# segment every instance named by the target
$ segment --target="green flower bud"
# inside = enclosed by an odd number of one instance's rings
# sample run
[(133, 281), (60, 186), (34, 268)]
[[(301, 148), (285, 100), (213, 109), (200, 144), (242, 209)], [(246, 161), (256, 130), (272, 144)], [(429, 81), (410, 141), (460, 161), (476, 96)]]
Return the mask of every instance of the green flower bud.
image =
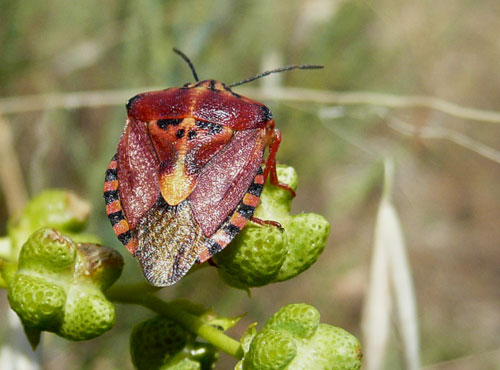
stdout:
[(32, 234), (23, 246), (19, 255), (18, 268), (10, 282), (8, 296), (11, 307), (17, 313), (24, 325), (33, 346), (37, 345), (37, 335), (42, 331), (50, 331), (70, 340), (86, 340), (100, 335), (111, 328), (115, 321), (114, 305), (106, 299), (103, 293), (120, 275), (123, 265), (122, 257), (113, 249), (92, 244), (77, 244), (54, 229), (46, 227), (38, 230)]
[(248, 224), (234, 240), (233, 244), (217, 255), (214, 259), (219, 268), (218, 271), (221, 276), (229, 285), (243, 289), (250, 287), (262, 286), (267, 284), (273, 280), (278, 274), (286, 258), (287, 252), (287, 245), (286, 234), (277, 228), (270, 226), (263, 226)]
[(67, 297), (66, 304), (64, 308), (64, 317), (60, 326), (56, 333), (62, 337), (69, 340), (78, 341), (91, 339), (101, 335), (105, 332), (113, 327), (116, 319), (114, 306), (104, 295), (98, 288), (84, 289), (77, 289), (80, 287), (75, 287)]
[(50, 283), (44, 277), (28, 276), (16, 275), (8, 293), (8, 296), (11, 307), (20, 317), (25, 325), (37, 328), (40, 330), (55, 331), (57, 330), (64, 315), (64, 308), (66, 301), (66, 294), (63, 288), (56, 283)]
[(253, 340), (248, 355), (247, 355), (243, 364), (243, 369), (277, 370), (286, 369), (288, 365), (297, 356), (297, 347), (292, 336), (285, 332), (272, 330), (268, 330), (257, 334)]
[[(328, 325), (319, 323), (319, 312), (313, 307), (306, 304), (291, 304), (283, 307), (269, 319), (259, 334), (249, 332), (242, 337), (242, 347), (245, 353), (244, 359), (237, 365), (238, 369), (254, 370), (258, 369), (273, 370), (329, 369), (348, 370), (358, 370), (361, 366), (361, 350), (359, 341), (345, 330)], [(252, 341), (248, 347), (249, 337)]]
[(48, 190), (41, 193), (32, 199), (26, 207), (20, 216), (9, 224), (9, 235), (11, 242), (11, 253), (10, 260), (16, 261), (21, 247), (32, 233), (42, 227), (47, 226), (55, 228), (65, 233), (75, 233), (81, 231), (85, 226), (90, 210), (90, 205), (86, 202), (70, 192), (62, 190)]
[(205, 343), (194, 342), (195, 336), (186, 330), (178, 323), (164, 316), (158, 316), (136, 325), (132, 332), (130, 342), (130, 348), (132, 360), (136, 368), (140, 370), (144, 369), (153, 370), (157, 369), (172, 370), (208, 370), (213, 369), (218, 357), (218, 352), (212, 345)]
[(311, 369), (318, 368), (322, 369), (329, 368), (341, 370), (355, 370), (360, 369), (362, 357), (361, 346), (358, 339), (343, 329), (325, 324), (319, 324), (318, 329), (305, 348), (304, 355), (296, 359), (290, 369), (302, 369), (306, 368)]
[(301, 214), (290, 217), (290, 221), (286, 229), (288, 234), (288, 239), (293, 242), (288, 242), (288, 253), (282, 266), (274, 281), (284, 281), (293, 278), (310, 267), (314, 263), (325, 248), (330, 229), (330, 225), (326, 219), (320, 215), (312, 213), (307, 214)]
[(308, 338), (314, 334), (320, 322), (320, 315), (316, 308), (310, 305), (301, 303), (303, 304), (293, 304), (285, 306), (282, 308), (271, 317), (265, 325), (266, 329), (283, 330), (287, 331), (300, 338)]
[[(263, 190), (260, 203), (255, 212), (255, 217), (265, 220), (270, 220), (279, 222), (285, 231), (273, 226), (260, 226), (250, 222), (228, 247), (213, 257), (215, 262), (219, 267), (218, 271), (221, 276), (229, 285), (244, 289), (251, 287), (261, 286), (274, 282), (282, 281), (292, 278), (310, 267), (317, 259), (325, 247), (329, 232), (329, 224), (322, 216), (315, 214), (308, 214), (290, 215), (290, 211), (292, 198), (289, 192), (281, 188), (274, 186), (267, 182)], [(298, 178), (294, 168), (286, 166), (277, 166), (278, 179), (295, 190), (297, 188)]]

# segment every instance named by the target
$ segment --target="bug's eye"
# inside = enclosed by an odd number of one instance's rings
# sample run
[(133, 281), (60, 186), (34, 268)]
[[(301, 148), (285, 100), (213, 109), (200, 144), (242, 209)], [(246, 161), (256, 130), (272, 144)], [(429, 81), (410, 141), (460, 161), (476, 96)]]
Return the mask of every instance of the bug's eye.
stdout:
[(182, 121), (182, 119), (161, 119), (157, 121), (157, 124), (159, 128), (165, 130), (170, 126), (178, 126)]

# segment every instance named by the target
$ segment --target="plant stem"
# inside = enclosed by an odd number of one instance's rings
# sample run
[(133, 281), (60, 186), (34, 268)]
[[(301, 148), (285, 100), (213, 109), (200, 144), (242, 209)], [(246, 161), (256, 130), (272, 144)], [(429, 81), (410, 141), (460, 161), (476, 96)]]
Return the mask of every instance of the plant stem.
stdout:
[(157, 313), (168, 317), (176, 321), (188, 330), (206, 340), (226, 353), (238, 359), (243, 358), (243, 351), (239, 342), (212, 326), (207, 324), (197, 316), (187, 312), (172, 303), (166, 302), (144, 289), (144, 285), (135, 285), (131, 286), (118, 286), (110, 288), (105, 295), (111, 300), (118, 303), (133, 304), (141, 305)]
[[(280, 88), (264, 89), (245, 87), (247, 88), (238, 88), (238, 92), (259, 100), (293, 102), (308, 102), (322, 104), (349, 105), (371, 105), (392, 108), (424, 108), (436, 110), (458, 118), (485, 122), (500, 123), (500, 111), (477, 109), (458, 105), (433, 96), (409, 96), (361, 91), (345, 92), (295, 88)], [(84, 91), (69, 93), (32, 95), (0, 98), (0, 110), (5, 114), (39, 111), (54, 109), (71, 109), (85, 107), (99, 107), (117, 105), (121, 104), (139, 91), (149, 91), (163, 89), (163, 86), (146, 86), (133, 89), (119, 90)]]

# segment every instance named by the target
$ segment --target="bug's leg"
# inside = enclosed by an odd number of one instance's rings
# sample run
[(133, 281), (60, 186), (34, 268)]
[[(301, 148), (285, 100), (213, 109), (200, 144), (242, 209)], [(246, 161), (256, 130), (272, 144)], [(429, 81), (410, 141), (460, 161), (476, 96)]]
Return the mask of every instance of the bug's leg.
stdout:
[(218, 268), (217, 264), (214, 262), (212, 258), (211, 258), (207, 261), (209, 265), (214, 267)]
[(296, 194), (294, 190), (286, 184), (278, 182), (278, 179), (276, 169), (276, 155), (280, 145), (282, 138), (280, 131), (278, 129), (274, 129), (274, 121), (269, 126), (271, 130), (270, 130), (268, 135), (270, 136), (269, 153), (268, 157), (266, 161), (264, 173), (264, 179), (267, 179), (269, 175), (270, 183), (287, 191), (291, 194), (292, 198), (296, 196)]
[(284, 229), (279, 222), (270, 220), (264, 220), (251, 216), (249, 220), (254, 223), (259, 224), (257, 225), (263, 226), (267, 225), (272, 226), (279, 228), (283, 233)]

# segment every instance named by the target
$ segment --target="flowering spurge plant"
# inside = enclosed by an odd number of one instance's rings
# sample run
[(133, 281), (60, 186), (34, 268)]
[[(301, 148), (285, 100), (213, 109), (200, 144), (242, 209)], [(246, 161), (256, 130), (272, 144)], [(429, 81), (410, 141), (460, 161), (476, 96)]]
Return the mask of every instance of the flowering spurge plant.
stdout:
[[(342, 329), (320, 322), (319, 312), (312, 306), (300, 303), (283, 306), (258, 332), (255, 324), (251, 325), (240, 340), (236, 340), (223, 333), (238, 322), (239, 318), (221, 317), (211, 310), (185, 300), (166, 302), (154, 295), (155, 290), (142, 283), (131, 285), (113, 285), (121, 273), (123, 260), (115, 249), (100, 246), (98, 238), (83, 231), (90, 210), (85, 202), (65, 191), (48, 191), (34, 198), (20, 217), (10, 223), (8, 236), (0, 239), (0, 252), (1, 286), (8, 289), (9, 302), (22, 321), (29, 339), (34, 347), (38, 343), (41, 331), (48, 331), (70, 340), (87, 340), (100, 335), (111, 328), (115, 321), (114, 303), (120, 303), (141, 305), (155, 312), (156, 316), (136, 325), (131, 334), (130, 349), (133, 365), (139, 369), (214, 369), (221, 350), (238, 359), (237, 369), (359, 369), (361, 365), (361, 349), (357, 339)], [(255, 216), (261, 219), (277, 221), (283, 227), (249, 224), (232, 243), (213, 259), (224, 282), (234, 287), (246, 289), (291, 279), (312, 265), (324, 249), (329, 232), (329, 224), (322, 216), (314, 214), (290, 215), (291, 197), (289, 191), (266, 184)], [(297, 175), (292, 167), (278, 166), (278, 179), (295, 190), (297, 186)]]

